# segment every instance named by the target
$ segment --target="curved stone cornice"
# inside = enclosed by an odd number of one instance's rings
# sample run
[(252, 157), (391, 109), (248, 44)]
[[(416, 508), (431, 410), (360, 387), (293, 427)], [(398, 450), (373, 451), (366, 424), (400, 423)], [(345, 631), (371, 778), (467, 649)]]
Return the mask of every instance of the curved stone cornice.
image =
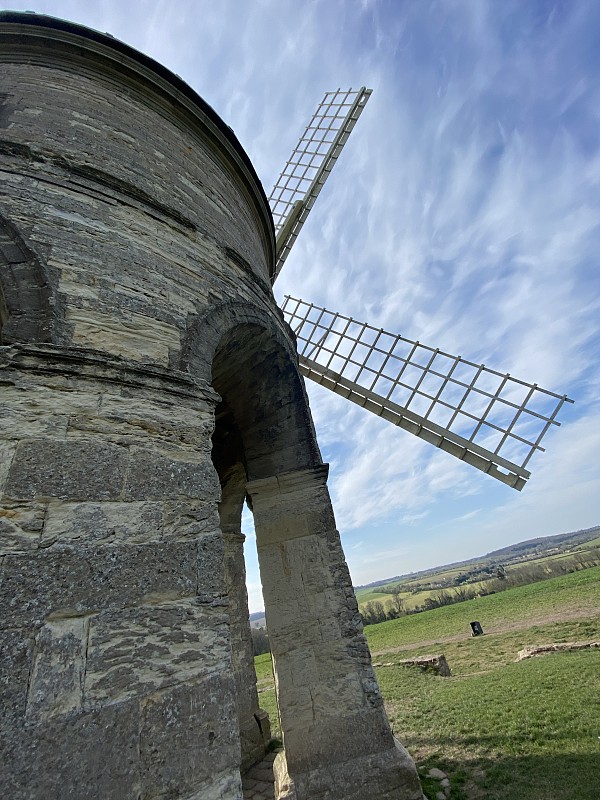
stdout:
[(136, 87), (144, 92), (148, 99), (153, 98), (155, 105), (166, 116), (175, 114), (185, 120), (190, 129), (194, 129), (210, 140), (213, 151), (242, 185), (254, 211), (255, 217), (260, 229), (266, 258), (271, 276), (274, 272), (275, 258), (275, 240), (273, 222), (266, 194), (250, 160), (233, 131), (203, 99), (179, 77), (151, 58), (107, 34), (100, 33), (81, 25), (44, 15), (6, 11), (0, 13), (0, 62), (15, 61), (62, 64), (84, 72), (93, 69), (119, 83)]

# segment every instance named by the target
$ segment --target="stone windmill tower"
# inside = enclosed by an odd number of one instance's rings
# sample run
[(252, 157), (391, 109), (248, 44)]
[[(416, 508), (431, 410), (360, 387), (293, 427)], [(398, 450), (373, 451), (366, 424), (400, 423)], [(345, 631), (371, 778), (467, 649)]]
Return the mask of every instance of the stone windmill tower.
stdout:
[[(303, 348), (299, 369), (295, 338), (274, 301), (271, 284), (357, 114), (356, 98), (340, 104), (340, 121), (317, 182), (298, 192), (277, 219), (277, 241), (269, 203), (253, 168), (232, 131), (194, 91), (160, 65), (110, 37), (51, 17), (0, 13), (0, 318), (1, 324), (0, 505), (2, 697), (0, 792), (11, 799), (89, 798), (210, 800), (241, 797), (240, 770), (261, 756), (269, 736), (267, 719), (258, 704), (249, 638), (240, 522), (246, 497), (253, 508), (285, 749), (278, 791), (282, 797), (358, 800), (369, 797), (417, 800), (422, 796), (413, 763), (392, 736), (379, 693), (335, 523), (300, 370), (370, 408), (381, 394), (379, 383), (364, 390), (331, 360), (341, 355), (350, 366), (361, 346), (371, 347), (360, 372), (381, 378), (399, 350), (388, 348), (381, 359), (382, 337), (354, 331), (353, 321), (289, 300), (285, 310)], [(451, 450), (461, 446), (473, 462), (482, 454), (418, 422), (392, 391), (377, 412)], [(550, 426), (556, 414), (536, 411)], [(435, 354), (426, 372), (438, 372)], [(423, 374), (414, 397), (430, 378)], [(517, 428), (506, 422), (507, 438)]]

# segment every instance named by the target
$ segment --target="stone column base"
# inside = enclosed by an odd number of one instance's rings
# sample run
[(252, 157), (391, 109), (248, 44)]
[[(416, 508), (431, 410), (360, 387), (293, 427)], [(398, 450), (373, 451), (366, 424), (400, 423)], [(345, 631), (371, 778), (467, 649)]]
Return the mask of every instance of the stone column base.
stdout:
[(399, 741), (395, 739), (395, 751), (391, 753), (386, 751), (334, 764), (330, 767), (313, 770), (291, 777), (288, 771), (286, 757), (283, 751), (277, 755), (273, 767), (275, 782), (275, 800), (333, 800), (339, 798), (339, 785), (352, 786), (351, 791), (346, 790), (343, 800), (425, 800), (415, 764), (408, 752)]
[(240, 723), (240, 736), (242, 753), (241, 772), (243, 774), (255, 764), (261, 761), (264, 757), (271, 738), (270, 720), (267, 712), (262, 709), (258, 708), (253, 717)]

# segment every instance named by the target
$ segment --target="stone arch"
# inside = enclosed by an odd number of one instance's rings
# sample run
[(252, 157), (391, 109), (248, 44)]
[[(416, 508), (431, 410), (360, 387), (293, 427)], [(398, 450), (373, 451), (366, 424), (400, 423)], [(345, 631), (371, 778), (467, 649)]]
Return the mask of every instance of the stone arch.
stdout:
[(211, 384), (222, 399), (215, 411), (212, 458), (221, 486), (221, 500), (219, 506), (220, 525), (224, 541), (224, 566), (229, 601), (231, 646), (241, 747), (242, 771), (262, 757), (270, 737), (269, 717), (259, 707), (249, 622), (241, 518), (248, 482), (322, 465), (303, 383), (299, 373), (293, 337), (274, 308), (270, 315), (259, 307), (238, 302), (225, 302), (213, 308), (192, 326), (183, 344), (180, 368)]
[(52, 311), (51, 292), (45, 269), (37, 255), (27, 243), (14, 224), (9, 221), (4, 215), (0, 214), (0, 316), (1, 340), (3, 344), (33, 342), (37, 343), (52, 341)]
[(422, 795), (414, 765), (393, 738), (371, 663), (327, 487), (327, 465), (322, 464), (291, 334), (276, 311), (238, 302), (222, 303), (195, 322), (184, 344), (181, 368), (210, 383), (222, 399), (216, 407), (212, 457), (221, 485), (220, 523), (225, 546), (224, 570), (230, 606), (230, 637), (242, 755), (241, 769), (258, 756), (265, 743), (255, 739), (262, 728), (252, 660), (244, 657), (242, 638), (249, 629), (241, 530), (241, 512), (244, 495), (249, 499), (254, 517), (259, 562), (284, 750), (276, 758), (276, 795), (307, 800), (317, 793), (332, 800), (371, 796), (415, 800)]
[(216, 416), (229, 414), (235, 421), (241, 437), (248, 481), (254, 480), (293, 470), (316, 467), (322, 463), (304, 385), (299, 373), (297, 357), (292, 334), (281, 318), (254, 305), (237, 302), (225, 302), (215, 307), (191, 327), (183, 343), (180, 368), (211, 384), (223, 399)]

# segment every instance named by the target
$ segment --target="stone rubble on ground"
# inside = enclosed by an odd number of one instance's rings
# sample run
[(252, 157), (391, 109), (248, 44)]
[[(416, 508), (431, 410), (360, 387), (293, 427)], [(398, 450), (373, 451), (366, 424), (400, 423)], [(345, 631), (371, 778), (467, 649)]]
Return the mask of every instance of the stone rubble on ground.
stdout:
[(417, 666), (425, 671), (429, 670), (443, 677), (451, 677), (451, 671), (444, 655), (442, 654), (438, 656), (430, 655), (422, 656), (414, 658), (391, 662), (373, 662), (374, 668), (405, 666)]
[(426, 776), (433, 779), (443, 781), (441, 780), (447, 779), (447, 775), (442, 771), (436, 768), (431, 768)]
[(440, 791), (436, 792), (435, 796), (435, 800), (448, 800), (451, 791), (450, 782), (446, 773), (437, 768), (431, 768), (427, 773), (427, 777), (435, 780), (440, 781)]
[(543, 655), (554, 652), (568, 652), (583, 649), (596, 648), (600, 648), (600, 641), (592, 640), (593, 641), (555, 643), (541, 646), (527, 646), (518, 652), (516, 662), (539, 655)]

